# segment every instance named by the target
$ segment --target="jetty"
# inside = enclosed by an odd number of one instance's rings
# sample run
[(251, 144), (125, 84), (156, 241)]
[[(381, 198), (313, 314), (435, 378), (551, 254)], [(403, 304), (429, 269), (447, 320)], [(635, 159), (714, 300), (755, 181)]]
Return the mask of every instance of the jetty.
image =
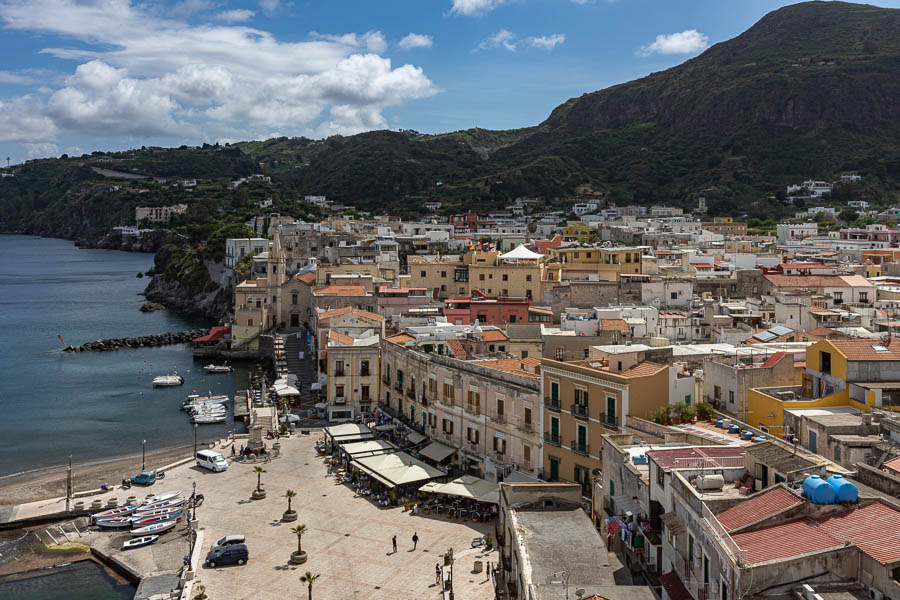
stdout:
[(155, 334), (145, 336), (107, 339), (100, 339), (77, 346), (67, 346), (62, 350), (66, 352), (79, 352), (112, 350), (158, 346), (188, 343), (197, 338), (209, 334), (209, 329), (195, 329), (186, 331)]

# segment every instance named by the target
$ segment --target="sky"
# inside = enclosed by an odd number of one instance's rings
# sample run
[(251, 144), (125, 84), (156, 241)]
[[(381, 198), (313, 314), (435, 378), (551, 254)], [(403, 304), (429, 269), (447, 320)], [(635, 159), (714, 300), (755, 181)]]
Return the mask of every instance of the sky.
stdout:
[[(504, 129), (534, 125), (544, 120), (553, 108), (565, 100), (674, 66), (744, 31), (770, 11), (789, 3), (770, 0), (184, 0), (169, 2), (117, 0), (0, 0), (0, 158), (16, 163), (32, 158), (155, 145), (222, 143), (287, 135), (319, 138), (387, 128), (436, 133), (476, 127)], [(875, 4), (898, 8), (900, 0), (884, 0)]]

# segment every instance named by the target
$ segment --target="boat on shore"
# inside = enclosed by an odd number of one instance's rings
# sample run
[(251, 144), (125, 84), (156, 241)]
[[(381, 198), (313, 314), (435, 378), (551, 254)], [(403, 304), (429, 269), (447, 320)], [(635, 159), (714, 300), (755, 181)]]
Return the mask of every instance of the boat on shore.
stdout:
[(156, 376), (152, 381), (153, 387), (171, 387), (183, 385), (184, 381), (184, 378), (176, 374), (172, 374), (168, 375)]
[(139, 511), (148, 505), (157, 504), (166, 501), (178, 498), (182, 493), (180, 490), (178, 490), (167, 492), (155, 495), (151, 498), (143, 503), (137, 510)]
[(227, 365), (221, 365), (209, 364), (204, 367), (205, 372), (209, 374), (219, 374), (228, 373), (233, 371), (233, 367)]
[(132, 519), (137, 520), (159, 516), (165, 516), (174, 514), (182, 510), (181, 506), (162, 508), (150, 511), (133, 513)]
[(96, 521), (102, 519), (121, 517), (129, 515), (135, 512), (139, 508), (135, 505), (131, 505), (112, 509), (111, 509), (91, 515), (91, 518)]
[(96, 520), (96, 526), (103, 528), (120, 528), (131, 527), (133, 522), (133, 518), (129, 516), (123, 517), (116, 517)]
[(135, 511), (135, 514), (139, 514), (162, 509), (167, 509), (176, 508), (184, 504), (185, 500), (181, 498), (173, 498), (153, 503), (144, 506)]
[(148, 535), (124, 541), (122, 549), (125, 550), (132, 549), (141, 547), (149, 545), (156, 541), (159, 537), (159, 535)]
[(159, 534), (174, 528), (176, 524), (176, 520), (170, 520), (165, 522), (157, 523), (135, 529), (130, 532), (133, 537), (140, 537), (148, 535)]
[(136, 529), (159, 523), (170, 522), (175, 522), (181, 520), (182, 516), (182, 512), (180, 510), (179, 512), (155, 516), (134, 520), (132, 521), (131, 526)]
[(219, 413), (200, 413), (192, 417), (191, 422), (197, 424), (212, 424), (225, 422), (227, 419), (227, 412), (221, 412)]

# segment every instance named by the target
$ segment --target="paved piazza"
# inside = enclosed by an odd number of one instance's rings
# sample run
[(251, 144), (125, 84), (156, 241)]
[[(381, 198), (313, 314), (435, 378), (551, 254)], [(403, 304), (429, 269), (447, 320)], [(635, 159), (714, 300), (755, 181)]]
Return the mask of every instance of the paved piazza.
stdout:
[[(251, 558), (247, 565), (199, 569), (197, 576), (213, 600), (306, 598), (307, 589), (298, 579), (306, 570), (322, 575), (313, 586), (313, 599), (357, 598), (402, 600), (441, 597), (435, 582), (434, 567), (449, 547), (455, 549), (454, 586), (456, 599), (493, 599), (493, 588), (485, 572), (472, 574), (475, 559), (497, 564), (498, 552), (484, 553), (470, 548), (473, 537), (493, 531), (493, 523), (480, 524), (449, 519), (445, 516), (411, 515), (399, 507), (383, 509), (364, 498), (355, 498), (352, 488), (334, 483), (313, 445), (322, 435), (314, 430), (310, 435), (282, 438), (282, 457), (263, 465), (268, 472), (261, 476), (268, 498), (256, 502), (249, 499), (257, 480), (251, 465), (235, 463), (225, 472), (216, 474), (194, 468), (175, 468), (157, 492), (177, 486), (190, 490), (190, 481), (197, 480), (197, 491), (206, 497), (197, 513), (207, 546), (224, 535), (236, 533), (246, 534)], [(310, 559), (304, 565), (289, 565), (289, 558), (298, 543), (290, 528), (299, 523), (306, 524), (309, 530), (301, 542)], [(281, 523), (280, 518), (287, 505), (283, 494), (288, 488), (298, 492), (292, 506), (300, 513), (296, 523)], [(398, 535), (398, 553), (392, 554), (391, 537)], [(418, 547), (413, 553), (411, 538), (416, 531), (419, 537)]]

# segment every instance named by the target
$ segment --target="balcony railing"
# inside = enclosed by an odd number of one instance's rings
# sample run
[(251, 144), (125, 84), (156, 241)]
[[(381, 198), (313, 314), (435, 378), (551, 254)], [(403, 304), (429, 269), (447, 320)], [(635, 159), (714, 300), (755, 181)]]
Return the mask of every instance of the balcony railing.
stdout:
[(499, 451), (495, 451), (492, 453), (494, 461), (500, 464), (504, 464), (506, 460), (506, 454), (503, 452)]
[(559, 434), (554, 434), (550, 432), (544, 432), (544, 441), (549, 444), (557, 446), (561, 446), (560, 438)]
[(466, 406), (466, 411), (471, 414), (476, 415), (480, 415), (481, 413), (479, 404), (467, 403)]
[(360, 372), (360, 376), (366, 377), (370, 376), (370, 372), (369, 368), (362, 368)]
[(383, 375), (382, 378), (382, 382), (389, 386), (391, 385), (391, 381), (390, 376), (386, 375)]
[(409, 399), (413, 399), (413, 401), (416, 397), (416, 396), (414, 388), (408, 388), (406, 391), (406, 395)]
[(559, 398), (555, 398), (547, 396), (545, 399), (545, 406), (549, 409), (558, 412), (561, 407)]
[(500, 423), (506, 423), (507, 421), (506, 417), (504, 414), (500, 413), (495, 413), (488, 416), (494, 421)]
[(599, 421), (605, 426), (612, 428), (618, 428), (619, 422), (617, 415), (609, 415), (605, 413), (602, 413), (598, 415), (599, 417)]
[(524, 422), (519, 425), (519, 429), (523, 431), (523, 432), (530, 433), (534, 431), (534, 427), (533, 423), (529, 422), (530, 423), (524, 423)]
[(345, 371), (342, 367), (341, 369), (336, 369), (334, 373), (333, 372), (333, 376), (338, 377), (344, 376), (345, 375)]
[(573, 440), (570, 444), (570, 449), (574, 452), (581, 455), (589, 456), (589, 444), (585, 443), (578, 442), (577, 440)]
[(402, 381), (397, 380), (394, 384), (394, 389), (399, 392), (403, 392), (403, 386)]
[(360, 404), (369, 404), (372, 402), (372, 398), (367, 396), (368, 397), (361, 397), (359, 401)]
[(587, 405), (575, 403), (571, 405), (570, 410), (571, 414), (576, 418), (584, 420), (588, 420), (588, 407)]

